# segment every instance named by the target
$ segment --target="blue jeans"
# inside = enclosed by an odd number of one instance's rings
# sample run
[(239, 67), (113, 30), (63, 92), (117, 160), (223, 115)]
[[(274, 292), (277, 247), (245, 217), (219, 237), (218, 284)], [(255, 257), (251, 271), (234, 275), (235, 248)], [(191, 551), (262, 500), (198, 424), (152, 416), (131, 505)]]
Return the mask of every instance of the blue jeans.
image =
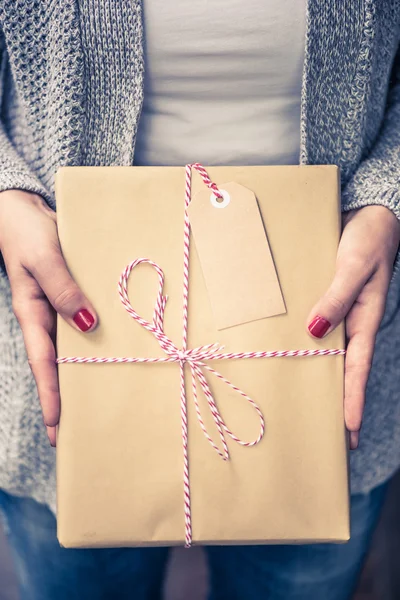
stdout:
[[(0, 490), (0, 507), (6, 530), (14, 556), (22, 600), (117, 600), (121, 599), (154, 600), (161, 598), (161, 587), (168, 555), (168, 548), (70, 550), (59, 547), (56, 537), (56, 521), (49, 509), (30, 499), (13, 497)], [(377, 488), (367, 495), (352, 496), (352, 536), (349, 544), (324, 544), (268, 546), (214, 547), (206, 548), (209, 565), (211, 594), (212, 600), (345, 600), (351, 598), (385, 494), (386, 485)]]

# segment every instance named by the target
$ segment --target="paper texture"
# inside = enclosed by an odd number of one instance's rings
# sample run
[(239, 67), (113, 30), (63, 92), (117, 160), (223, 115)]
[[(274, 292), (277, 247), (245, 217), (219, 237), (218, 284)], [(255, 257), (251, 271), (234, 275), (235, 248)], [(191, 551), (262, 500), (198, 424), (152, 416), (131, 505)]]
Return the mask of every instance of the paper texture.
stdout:
[[(343, 417), (343, 356), (226, 361), (212, 365), (259, 403), (266, 420), (266, 435), (260, 444), (248, 449), (228, 440), (231, 460), (225, 463), (208, 444), (196, 419), (188, 371), (187, 380), (193, 543), (262, 543), (348, 540), (349, 520), (346, 438)], [(57, 445), (58, 539), (66, 547), (92, 547), (171, 544), (184, 543), (183, 480), (179, 368), (177, 364), (131, 365), (67, 364), (59, 366), (62, 406)], [(56, 182), (60, 242), (71, 273), (97, 309), (100, 321), (95, 333), (81, 334), (58, 320), (58, 356), (164, 356), (155, 338), (127, 315), (118, 298), (117, 283), (121, 272), (134, 258), (147, 257), (158, 263), (166, 275), (165, 292), (169, 297), (165, 318), (165, 332), (179, 347), (182, 336), (182, 277), (185, 168), (153, 167), (72, 167), (60, 169)], [(342, 326), (322, 340), (311, 339), (306, 330), (306, 319), (310, 309), (327, 288), (333, 276), (340, 229), (338, 168), (329, 166), (297, 167), (206, 167), (211, 179), (217, 183), (232, 181), (251, 189), (256, 194), (279, 276), (288, 313), (217, 331), (194, 242), (190, 252), (189, 348), (216, 342), (224, 344), (226, 352), (311, 348), (343, 348), (344, 338)], [(252, 409), (222, 382), (209, 378), (214, 395), (226, 423), (240, 438), (256, 437), (259, 423)], [(151, 321), (158, 287), (157, 275), (152, 269), (140, 268), (129, 279), (130, 301), (140, 315)], [(201, 412), (211, 433), (216, 434), (204, 399), (200, 393)], [(204, 185), (197, 173), (193, 173), (192, 194), (202, 191)]]
[(206, 188), (194, 196), (188, 210), (193, 235), (197, 253), (201, 266), (217, 329), (222, 329), (267, 317), (285, 313), (285, 307), (271, 253), (255, 195), (252, 191), (234, 182), (219, 185), (225, 198), (219, 204), (213, 193)]

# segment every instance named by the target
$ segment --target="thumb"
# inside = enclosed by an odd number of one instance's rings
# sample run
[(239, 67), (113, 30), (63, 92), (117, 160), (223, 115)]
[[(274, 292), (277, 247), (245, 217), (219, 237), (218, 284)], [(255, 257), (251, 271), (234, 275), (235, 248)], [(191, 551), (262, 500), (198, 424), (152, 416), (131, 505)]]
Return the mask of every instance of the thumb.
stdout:
[(344, 319), (354, 303), (368, 279), (368, 274), (363, 270), (356, 268), (349, 263), (345, 264), (341, 263), (329, 288), (312, 309), (307, 320), (307, 327), (310, 334), (314, 337), (321, 338), (332, 331)]
[(46, 261), (41, 261), (29, 270), (56, 311), (67, 322), (72, 326), (80, 331), (85, 332), (92, 330), (96, 327), (98, 320), (96, 313), (92, 305), (85, 296), (71, 276), (59, 248), (54, 248), (46, 254)]

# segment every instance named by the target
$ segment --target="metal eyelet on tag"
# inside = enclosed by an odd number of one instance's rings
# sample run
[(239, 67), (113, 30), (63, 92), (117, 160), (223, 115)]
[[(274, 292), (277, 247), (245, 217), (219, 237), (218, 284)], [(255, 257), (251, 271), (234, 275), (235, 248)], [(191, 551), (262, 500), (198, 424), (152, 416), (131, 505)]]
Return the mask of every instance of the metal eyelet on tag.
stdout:
[(223, 198), (222, 200), (219, 198), (213, 193), (211, 193), (210, 197), (210, 201), (212, 205), (216, 208), (225, 208), (230, 202), (230, 197), (229, 193), (225, 190), (219, 189), (219, 191), (221, 194)]

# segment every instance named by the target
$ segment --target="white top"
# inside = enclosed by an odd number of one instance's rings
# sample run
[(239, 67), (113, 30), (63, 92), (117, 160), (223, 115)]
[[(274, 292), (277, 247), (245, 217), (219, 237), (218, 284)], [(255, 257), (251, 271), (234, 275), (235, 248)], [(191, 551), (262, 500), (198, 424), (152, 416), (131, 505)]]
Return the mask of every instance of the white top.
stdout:
[(201, 162), (206, 165), (261, 164), (295, 164), (299, 162), (300, 126), (300, 103), (303, 61), (304, 57), (306, 0), (144, 0), (145, 66), (144, 104), (139, 126), (134, 164), (149, 165), (183, 165), (189, 162)]

